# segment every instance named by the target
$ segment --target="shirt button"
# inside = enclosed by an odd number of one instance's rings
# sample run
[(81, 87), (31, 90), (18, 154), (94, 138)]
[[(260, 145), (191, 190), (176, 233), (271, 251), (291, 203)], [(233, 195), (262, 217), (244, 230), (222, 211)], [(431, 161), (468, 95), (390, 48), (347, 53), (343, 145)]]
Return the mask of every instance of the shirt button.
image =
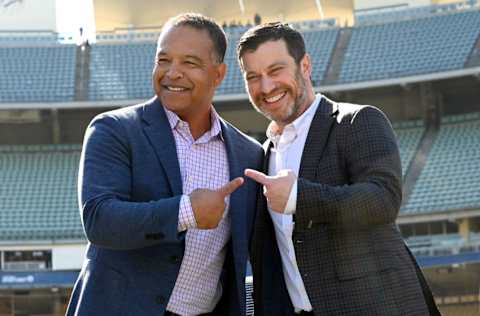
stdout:
[(160, 295), (158, 296), (156, 296), (155, 299), (155, 303), (161, 305), (165, 303), (165, 297)]

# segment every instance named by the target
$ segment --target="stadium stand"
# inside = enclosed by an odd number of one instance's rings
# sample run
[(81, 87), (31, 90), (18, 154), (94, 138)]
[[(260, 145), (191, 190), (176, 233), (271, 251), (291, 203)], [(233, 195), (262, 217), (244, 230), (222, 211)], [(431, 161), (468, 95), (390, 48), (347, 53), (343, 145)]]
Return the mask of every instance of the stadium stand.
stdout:
[(346, 52), (339, 79), (340, 83), (374, 80), (418, 74), (431, 73), (463, 68), (466, 61), (480, 33), (480, 10), (472, 10), (464, 12), (438, 15), (398, 22), (388, 22), (379, 24), (354, 27), (351, 39)]
[[(2, 145), (0, 149), (0, 168), (5, 171), (0, 174), (0, 182), (10, 184), (1, 190), (2, 208), (0, 215), (0, 240), (31, 240), (84, 239), (76, 204), (76, 180), (79, 156), (81, 149), (79, 145)], [(403, 165), (407, 167), (423, 130), (422, 123), (418, 121), (397, 123), (395, 129), (397, 133)]]
[(463, 10), (473, 8), (477, 5), (477, 0), (469, 0), (467, 1), (450, 3), (440, 4), (434, 4), (419, 6), (409, 7), (405, 5), (388, 6), (374, 9), (364, 10), (360, 10), (355, 13), (355, 21), (356, 25), (361, 25), (379, 23), (383, 23), (395, 21), (408, 20), (416, 18), (421, 18), (443, 13), (454, 13)]
[(338, 35), (340, 29), (335, 27), (314, 31), (307, 31), (303, 32), (306, 44), (306, 50), (311, 55), (312, 67), (312, 79), (314, 86), (319, 86), (321, 81), (324, 79), (330, 59), (334, 49)]
[(76, 183), (80, 149), (80, 145), (1, 145), (0, 150), (0, 181), (3, 185), (0, 194), (1, 201), (0, 222), (0, 241), (34, 241), (84, 240), (84, 235), (79, 215), (76, 194)]
[(73, 101), (74, 93), (75, 67), (75, 59), (76, 47), (73, 45), (65, 45), (35, 46), (29, 43), (29, 46), (4, 46), (0, 47), (0, 79), (0, 102), (34, 102)]
[[(100, 44), (92, 46), (91, 53), (89, 95), (89, 100), (128, 99), (135, 99), (148, 98), (153, 94), (150, 78), (154, 59), (155, 47), (155, 42), (133, 42), (118, 44)], [(307, 50), (312, 52), (313, 70), (312, 79), (318, 83), (323, 79), (331, 54), (333, 50), (339, 28), (326, 28), (324, 29), (304, 32), (307, 45)], [(243, 78), (239, 69), (235, 49), (237, 41), (246, 28), (237, 27), (233, 30), (241, 29), (241, 31), (232, 31), (228, 32), (229, 43), (225, 58), (228, 69), (226, 77), (222, 84), (217, 91), (217, 95), (234, 94), (244, 93)]]
[(470, 304), (459, 304), (443, 305), (441, 311), (443, 316), (473, 316), (478, 315), (479, 308), (478, 304), (472, 303), (468, 303)]
[[(334, 20), (292, 22), (293, 26), (302, 31), (313, 62), (312, 79), (317, 87), (328, 85), (340, 87), (345, 84), (462, 69), (480, 65), (478, 61), (469, 65), (467, 59), (475, 44), (480, 48), (480, 10), (475, 8), (477, 0), (458, 3), (409, 9), (401, 8), (357, 17), (356, 27), (341, 29)], [(83, 53), (89, 57), (84, 64), (79, 63), (79, 49), (71, 45), (58, 45), (58, 37), (47, 33), (36, 36), (0, 34), (0, 103), (21, 103), (25, 107), (30, 102), (62, 102), (89, 100), (95, 108), (96, 101), (134, 100), (152, 97), (151, 76), (158, 31), (147, 29), (98, 34), (98, 42)], [(433, 230), (413, 229), (406, 241), (424, 270), (456, 264), (462, 266), (475, 265), (480, 259), (480, 226), (476, 217), (469, 218), (468, 232), (460, 229), (456, 211), (480, 210), (480, 168), (480, 112), (443, 117), (432, 148), (425, 156), (426, 166), (418, 169), (420, 176), (411, 183), (413, 188), (400, 212), (409, 219), (398, 225), (413, 226), (434, 223), (439, 219), (428, 220), (429, 216), (454, 216), (448, 223), (456, 228), (434, 235)], [(11, 246), (44, 243), (43, 249), (64, 242), (85, 243), (76, 197), (76, 182), (81, 145), (0, 145), (0, 243)], [(399, 146), (404, 178), (417, 154), (422, 140), (429, 139), (427, 129), (431, 131), (431, 122), (426, 123), (422, 120), (404, 121), (404, 117), (413, 118), (423, 117), (427, 104), (411, 101), (418, 109), (394, 110), (394, 127)], [(248, 103), (235, 52), (236, 43), (246, 27), (238, 26), (226, 29), (229, 43), (225, 60), (229, 70), (216, 95), (238, 97), (238, 104)], [(58, 114), (60, 134), (76, 135), (100, 109), (75, 109), (76, 104), (72, 103), (73, 109), (62, 108)], [(40, 123), (22, 124), (12, 119), (15, 109), (0, 118), (6, 129), (24, 129), (34, 131), (35, 124), (49, 123), (44, 114), (50, 110), (42, 108), (39, 112)], [(478, 297), (474, 303), (443, 305), (443, 315), (478, 315)], [(459, 92), (446, 94), (434, 82), (432, 90), (446, 99), (445, 107), (457, 107), (454, 95), (479, 100), (473, 92), (465, 95), (465, 89), (475, 90), (478, 85), (473, 84)], [(335, 51), (340, 51), (337, 75), (331, 81), (325, 81)], [(390, 98), (416, 99), (417, 86), (413, 84)], [(77, 98), (74, 80), (84, 70), (85, 97)], [(247, 277), (247, 315), (253, 315), (252, 278)], [(379, 89), (365, 94), (381, 99), (395, 89)], [(345, 37), (345, 46), (339, 45), (340, 31), (350, 31), (352, 36)], [(349, 90), (347, 100), (362, 94)], [(463, 107), (455, 113), (472, 111)], [(5, 301), (0, 300), (0, 315)], [(81, 143), (81, 138), (76, 139), (67, 141)], [(426, 222), (414, 221), (419, 216)], [(223, 110), (232, 104), (225, 102)], [(475, 81), (471, 74), (468, 80)]]
[(459, 234), (447, 234), (433, 235), (413, 236), (406, 239), (406, 241), (409, 247), (416, 256), (441, 256), (473, 252), (480, 252), (480, 239), (478, 234), (470, 233), (469, 240), (466, 239)]
[[(354, 27), (345, 53), (338, 80), (328, 84), (338, 84), (392, 78), (451, 70), (462, 69), (480, 33), (480, 9), (444, 14), (438, 14), (406, 21), (388, 22)], [(34, 102), (73, 101), (75, 96), (75, 47), (68, 45), (37, 46), (34, 44), (0, 47), (0, 71), (9, 75), (1, 77), (0, 102)], [(154, 59), (156, 32), (132, 32), (130, 33), (98, 35), (103, 43), (92, 45), (90, 52), (89, 73), (87, 99), (92, 101), (109, 100), (146, 99), (153, 94), (150, 79)], [(320, 86), (325, 78), (331, 57), (334, 51), (341, 28), (337, 27), (334, 22), (299, 24), (305, 37), (307, 50), (312, 55), (313, 67), (312, 78), (315, 86)], [(244, 94), (244, 87), (235, 52), (236, 43), (246, 27), (235, 27), (228, 30), (229, 44), (225, 60), (229, 70), (225, 79), (218, 91), (217, 95)], [(11, 37), (11, 42), (15, 42), (15, 37)]]
[(476, 162), (480, 161), (480, 112), (446, 117), (442, 121), (441, 127), (425, 166), (415, 186), (408, 202), (400, 211), (405, 214), (420, 212), (424, 213), (446, 211), (454, 209), (468, 209), (480, 206), (480, 192), (478, 188), (480, 184), (480, 170)]
[(58, 43), (58, 34), (50, 31), (33, 31), (25, 32), (19, 31), (15, 32), (9, 31), (0, 31), (0, 44), (5, 46), (28, 45), (53, 45)]
[(146, 43), (110, 44), (100, 44), (93, 46), (91, 50), (90, 63), (89, 100), (126, 99), (138, 99), (151, 97), (153, 93), (151, 82), (151, 74), (154, 63), (155, 49), (155, 42), (150, 42)]
[(422, 121), (418, 120), (416, 121), (409, 121), (401, 122), (393, 124), (394, 129), (396, 134), (400, 152), (400, 156), (402, 165), (402, 175), (405, 176), (411, 161), (412, 161), (425, 129)]

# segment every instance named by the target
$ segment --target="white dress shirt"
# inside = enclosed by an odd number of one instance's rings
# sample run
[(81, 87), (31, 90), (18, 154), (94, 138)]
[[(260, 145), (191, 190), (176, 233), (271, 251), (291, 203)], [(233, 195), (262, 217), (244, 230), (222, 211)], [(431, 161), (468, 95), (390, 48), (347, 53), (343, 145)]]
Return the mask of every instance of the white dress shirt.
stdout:
[[(296, 211), (297, 191), (297, 181), (294, 182), (284, 213), (279, 213), (269, 209), (270, 214), (274, 225), (277, 242), (281, 257), (284, 277), (289, 295), (296, 312), (305, 311), (312, 311), (312, 307), (297, 265), (296, 257), (292, 239), (294, 224), (292, 216)], [(273, 176), (278, 174), (279, 170), (288, 169), (293, 171), (298, 178), (301, 158), (309, 129), (312, 121), (321, 99), (321, 95), (316, 95), (315, 99), (308, 109), (299, 117), (294, 121), (284, 127), (282, 134), (278, 134), (276, 130), (276, 125), (273, 121), (267, 129), (267, 137), (273, 142), (273, 147), (271, 150), (269, 162), (269, 175)]]
[(211, 129), (195, 140), (191, 135), (188, 123), (181, 120), (175, 113), (165, 109), (175, 141), (183, 187), (183, 194), (180, 202), (178, 220), (178, 231), (186, 231), (185, 250), (179, 273), (177, 278), (167, 306), (167, 310), (183, 316), (191, 316), (212, 312), (222, 295), (222, 289), (220, 278), (226, 254), (226, 246), (231, 234), (231, 221), (228, 210), (229, 198), (226, 199), (226, 207), (223, 218), (215, 229), (196, 229), (197, 225), (188, 194), (198, 188), (217, 189), (229, 181), (229, 171), (228, 160), (218, 115), (212, 107), (211, 116)]

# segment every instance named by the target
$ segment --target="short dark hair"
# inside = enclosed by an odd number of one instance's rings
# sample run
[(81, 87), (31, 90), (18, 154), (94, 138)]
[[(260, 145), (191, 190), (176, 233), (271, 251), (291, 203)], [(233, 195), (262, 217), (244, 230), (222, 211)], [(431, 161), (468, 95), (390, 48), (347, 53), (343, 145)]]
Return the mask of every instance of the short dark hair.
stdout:
[(294, 58), (295, 62), (299, 65), (306, 52), (304, 39), (300, 32), (299, 32), (287, 24), (279, 22), (274, 22), (270, 23), (267, 23), (256, 26), (250, 29), (243, 34), (240, 39), (237, 46), (237, 55), (239, 60), (246, 51), (254, 51), (262, 44), (268, 41), (284, 40), (285, 42), (290, 56)]
[(223, 62), (227, 46), (227, 41), (225, 33), (221, 26), (215, 22), (212, 18), (196, 13), (183, 13), (169, 19), (163, 27), (168, 27), (189, 26), (198, 30), (206, 30), (213, 44), (217, 59), (217, 62), (221, 63)]

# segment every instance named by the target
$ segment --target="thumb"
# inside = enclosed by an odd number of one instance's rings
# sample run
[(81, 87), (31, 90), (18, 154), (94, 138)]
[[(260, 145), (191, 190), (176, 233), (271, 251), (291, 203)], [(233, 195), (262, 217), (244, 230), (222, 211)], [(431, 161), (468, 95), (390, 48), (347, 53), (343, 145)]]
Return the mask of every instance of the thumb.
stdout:
[(217, 190), (217, 192), (221, 193), (225, 197), (231, 194), (243, 184), (244, 180), (242, 177), (238, 177), (233, 180), (229, 182)]

